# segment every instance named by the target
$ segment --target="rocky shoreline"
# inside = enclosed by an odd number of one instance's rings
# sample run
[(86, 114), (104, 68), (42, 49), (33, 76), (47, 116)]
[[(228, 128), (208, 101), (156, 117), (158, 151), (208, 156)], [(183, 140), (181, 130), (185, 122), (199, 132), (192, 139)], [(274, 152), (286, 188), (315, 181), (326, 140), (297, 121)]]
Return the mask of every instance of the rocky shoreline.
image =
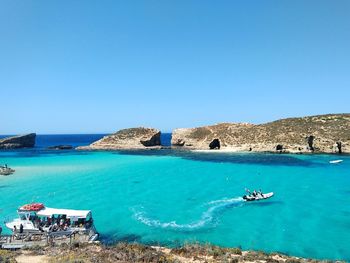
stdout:
[(252, 262), (271, 263), (269, 262), (278, 263), (339, 262), (343, 261), (332, 261), (309, 259), (284, 255), (280, 253), (267, 253), (260, 251), (243, 251), (238, 248), (225, 248), (208, 244), (203, 245), (199, 244), (189, 244), (176, 248), (170, 248), (155, 246), (151, 246), (134, 243), (124, 243), (120, 242), (112, 246), (106, 246), (99, 244), (83, 244), (75, 243), (70, 246), (65, 244), (57, 247), (33, 247), (19, 251), (10, 251), (0, 250), (0, 262), (16, 262), (20, 263), (29, 262), (62, 262), (101, 263), (124, 262), (147, 262), (190, 263), (209, 262), (213, 263), (222, 262), (240, 262), (245, 263)]
[[(177, 149), (206, 151), (207, 150), (223, 152), (257, 152), (280, 153), (334, 153), (339, 154), (346, 153), (350, 153), (350, 114), (328, 114), (328, 115), (306, 116), (308, 117), (283, 119), (267, 123), (258, 125), (247, 123), (223, 123), (207, 126), (192, 128), (184, 128), (176, 129), (172, 132), (171, 145), (171, 149)], [(162, 149), (160, 137), (161, 133), (158, 129), (140, 127), (134, 128), (124, 129), (103, 138), (87, 146), (82, 146), (76, 148), (79, 150), (129, 150)]]
[(310, 116), (301, 118), (293, 118), (278, 120), (273, 122), (257, 125), (246, 123), (224, 123), (208, 126), (193, 128), (174, 129), (172, 136), (172, 145), (178, 148), (184, 148), (192, 150), (215, 150), (233, 152), (263, 152), (286, 153), (350, 153), (350, 114), (329, 114), (325, 115)]

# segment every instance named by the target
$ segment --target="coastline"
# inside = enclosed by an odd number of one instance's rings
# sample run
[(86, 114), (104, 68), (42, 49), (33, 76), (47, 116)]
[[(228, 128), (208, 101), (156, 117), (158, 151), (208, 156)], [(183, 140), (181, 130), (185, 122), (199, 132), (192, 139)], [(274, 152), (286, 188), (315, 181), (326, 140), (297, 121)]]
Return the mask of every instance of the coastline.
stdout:
[(229, 148), (225, 149), (221, 149), (219, 150), (217, 149), (213, 150), (207, 149), (182, 149), (183, 151), (187, 151), (195, 153), (212, 153), (217, 154), (222, 153), (233, 154), (231, 153), (244, 154), (273, 154), (278, 155), (282, 154), (301, 155), (308, 155), (312, 156), (313, 155), (317, 156), (319, 155), (340, 156), (349, 156), (350, 154), (350, 153), (344, 153), (338, 154), (340, 153), (322, 152), (289, 152), (285, 151), (281, 152), (271, 151), (251, 151), (243, 150), (235, 148)]
[[(20, 251), (8, 251), (0, 250), (0, 261), (24, 263), (33, 262), (47, 263), (50, 262), (81, 262), (85, 263), (96, 262), (106, 263), (117, 262), (155, 262), (182, 263), (209, 262), (213, 263), (224, 262), (240, 262), (244, 263), (253, 262), (269, 263), (267, 262), (282, 263), (330, 262), (327, 260), (321, 260), (304, 258), (277, 253), (266, 253), (262, 251), (256, 251), (250, 250), (244, 251), (239, 248), (226, 248), (208, 244), (187, 244), (183, 246), (175, 248), (170, 248), (162, 246), (153, 246), (136, 243), (128, 243), (120, 242), (110, 246), (105, 246), (98, 243), (83, 244), (77, 243), (70, 245), (63, 244), (60, 246), (52, 247), (48, 246), (44, 247), (32, 247), (24, 249)], [(335, 260), (331, 262), (346, 262)]]

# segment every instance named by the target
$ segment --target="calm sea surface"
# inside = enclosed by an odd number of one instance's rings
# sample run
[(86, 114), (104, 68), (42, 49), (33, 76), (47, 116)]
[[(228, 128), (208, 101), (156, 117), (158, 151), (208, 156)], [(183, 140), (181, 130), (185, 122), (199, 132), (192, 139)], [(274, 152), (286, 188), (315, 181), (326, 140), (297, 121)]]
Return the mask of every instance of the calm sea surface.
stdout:
[[(0, 176), (0, 225), (7, 218), (16, 217), (16, 207), (29, 202), (42, 202), (50, 207), (84, 209), (92, 209), (96, 226), (105, 242), (113, 242), (122, 240), (173, 246), (189, 241), (209, 242), (218, 245), (263, 250), (269, 252), (275, 251), (305, 257), (350, 260), (350, 157), (329, 155), (304, 155), (200, 153), (179, 152), (167, 150), (130, 152), (91, 152), (46, 150), (47, 146), (59, 144), (86, 145), (104, 135), (50, 135), (37, 137), (37, 147), (32, 149), (0, 151), (0, 164), (7, 164), (17, 171), (12, 176)], [(244, 193), (244, 188), (261, 189), (266, 192), (274, 191), (275, 195), (272, 199), (254, 203), (246, 203), (240, 198)], [(344, 160), (342, 164), (332, 165), (328, 161), (339, 158)], [(165, 144), (169, 144), (170, 138), (169, 134), (162, 138)]]

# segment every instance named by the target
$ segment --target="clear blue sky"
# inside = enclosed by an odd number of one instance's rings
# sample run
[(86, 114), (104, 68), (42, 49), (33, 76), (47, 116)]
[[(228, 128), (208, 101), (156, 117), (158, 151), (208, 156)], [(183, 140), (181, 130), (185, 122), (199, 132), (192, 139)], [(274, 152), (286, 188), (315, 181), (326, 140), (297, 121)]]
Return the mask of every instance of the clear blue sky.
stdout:
[(252, 0), (230, 1), (181, 0), (171, 1), (94, 1), (0, 0), (0, 109), (1, 115), (0, 134), (10, 134), (30, 132), (45, 133), (108, 133), (122, 128), (138, 126), (152, 126), (167, 132), (177, 127), (189, 127), (224, 122), (248, 122), (259, 123), (286, 117), (330, 113), (350, 112), (350, 0), (314, 1), (310, 0), (270, 1)]

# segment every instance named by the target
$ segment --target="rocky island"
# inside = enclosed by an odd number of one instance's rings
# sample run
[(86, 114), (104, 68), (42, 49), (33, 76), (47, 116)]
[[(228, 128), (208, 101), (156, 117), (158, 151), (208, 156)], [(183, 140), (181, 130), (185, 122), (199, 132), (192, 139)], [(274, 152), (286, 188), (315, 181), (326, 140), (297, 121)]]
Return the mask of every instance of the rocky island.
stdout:
[(322, 115), (283, 119), (263, 124), (256, 125), (245, 123), (223, 123), (214, 125), (195, 128), (174, 129), (172, 136), (172, 146), (187, 149), (197, 150), (222, 149), (229, 151), (277, 152), (296, 153), (350, 153), (350, 114), (330, 114)]
[(31, 133), (30, 134), (14, 136), (1, 139), (0, 140), (0, 149), (8, 149), (27, 148), (31, 148), (35, 146), (36, 133)]
[(147, 149), (160, 147), (161, 143), (160, 137), (161, 133), (159, 130), (152, 128), (139, 127), (135, 128), (124, 129), (120, 130), (114, 134), (108, 135), (97, 141), (93, 143), (88, 146), (82, 146), (76, 148), (79, 150), (112, 150), (135, 149)]

